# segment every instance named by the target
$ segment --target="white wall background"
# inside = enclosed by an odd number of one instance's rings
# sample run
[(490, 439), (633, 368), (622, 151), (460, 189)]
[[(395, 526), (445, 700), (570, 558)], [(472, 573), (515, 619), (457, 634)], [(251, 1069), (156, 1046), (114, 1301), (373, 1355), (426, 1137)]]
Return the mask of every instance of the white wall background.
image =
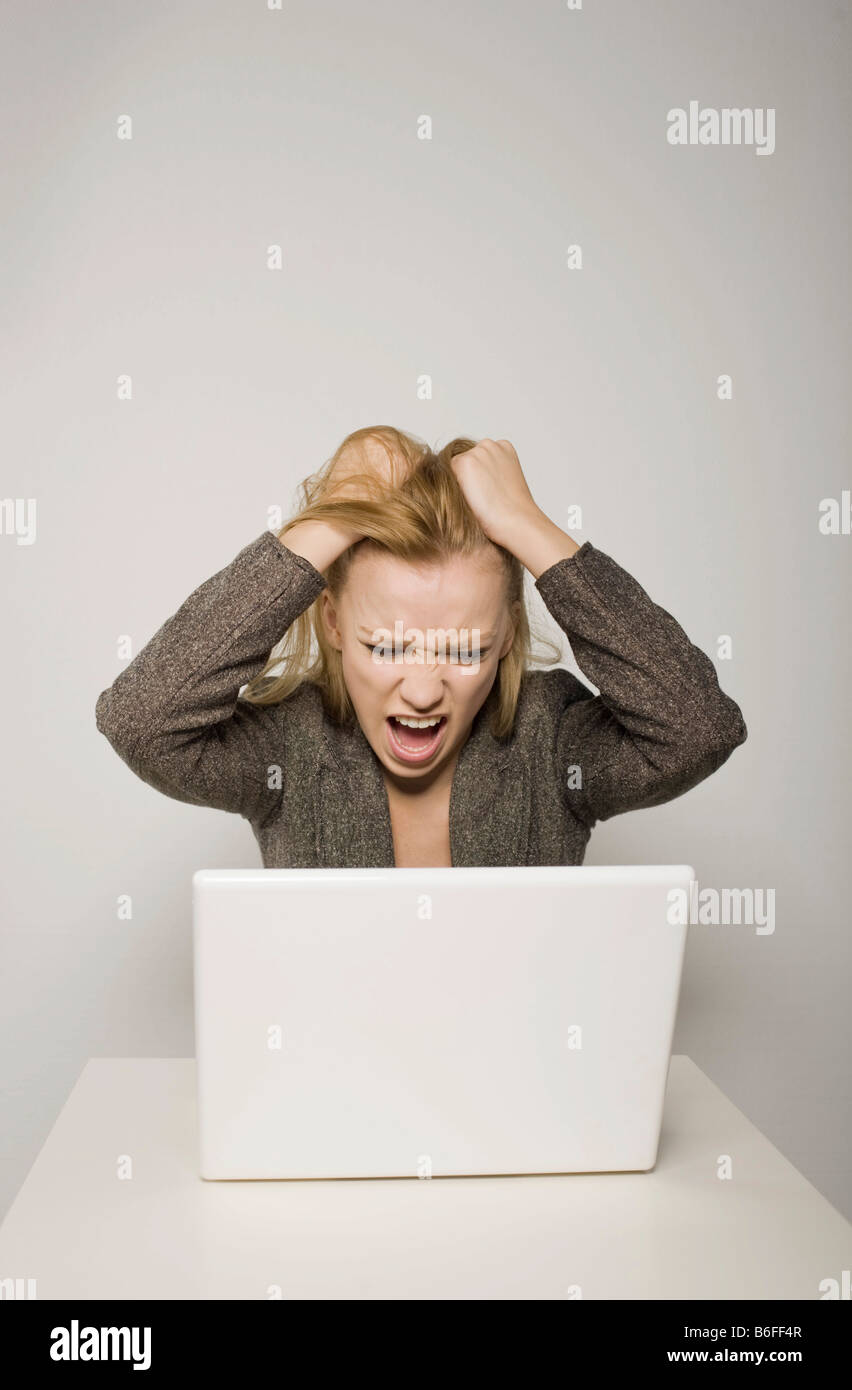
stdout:
[[(167, 799), (135, 779), (95, 728), (94, 700), (118, 672), (117, 638), (129, 633), (137, 651), (194, 587), (230, 560), (352, 428), (390, 422), (439, 444), (459, 433), (513, 440), (538, 502), (563, 527), (570, 504), (583, 506), (583, 538), (615, 557), (715, 660), (720, 635), (733, 637), (733, 659), (716, 661), (722, 687), (741, 704), (750, 736), (720, 772), (678, 801), (598, 826), (586, 863), (692, 862), (702, 886), (774, 888), (776, 928), (691, 927), (676, 1041), (839, 1209), (852, 1215), (849, 983), (849, 537), (820, 534), (819, 501), (849, 488), (850, 5), (836, 0), (586, 0), (578, 12), (555, 0), (291, 3), (271, 12), (263, 0), (97, 0), (52, 7), (4, 3), (0, 110), (2, 498), (37, 499), (36, 543), (0, 533), (3, 610), (3, 887), (0, 1211), (7, 1209), (87, 1057), (192, 1055), (190, 878), (195, 868), (261, 864), (248, 823)], [(669, 145), (666, 112), (695, 98), (702, 106), (776, 109), (776, 148)], [(133, 895), (133, 922), (117, 920), (120, 894)], [(583, 270), (566, 268), (570, 245), (582, 245)], [(269, 245), (282, 245), (283, 269), (267, 269)], [(732, 376), (733, 399), (717, 399), (717, 378)], [(116, 398), (120, 375), (132, 376), (132, 401)], [(119, 117), (132, 116), (132, 140), (117, 139)], [(432, 140), (416, 138), (421, 115), (433, 119)], [(420, 375), (432, 376), (432, 399), (417, 398)]]

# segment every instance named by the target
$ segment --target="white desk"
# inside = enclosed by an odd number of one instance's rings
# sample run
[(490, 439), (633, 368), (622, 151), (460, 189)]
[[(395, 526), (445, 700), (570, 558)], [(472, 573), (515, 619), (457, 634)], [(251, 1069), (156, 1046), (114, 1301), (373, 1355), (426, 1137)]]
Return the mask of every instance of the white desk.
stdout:
[[(584, 1299), (819, 1299), (819, 1282), (851, 1267), (852, 1227), (685, 1056), (674, 1056), (670, 1068), (663, 1131), (656, 1169), (648, 1174), (210, 1183), (195, 1175), (195, 1064), (193, 1059), (90, 1059), (0, 1229), (0, 1278), (36, 1278), (38, 1299), (265, 1299), (276, 1284), (283, 1298), (355, 1299), (444, 1298), (565, 1299), (577, 1284)], [(717, 1158), (726, 1153), (733, 1158), (733, 1180), (717, 1179)], [(121, 1154), (133, 1158), (132, 1181), (116, 1177)]]

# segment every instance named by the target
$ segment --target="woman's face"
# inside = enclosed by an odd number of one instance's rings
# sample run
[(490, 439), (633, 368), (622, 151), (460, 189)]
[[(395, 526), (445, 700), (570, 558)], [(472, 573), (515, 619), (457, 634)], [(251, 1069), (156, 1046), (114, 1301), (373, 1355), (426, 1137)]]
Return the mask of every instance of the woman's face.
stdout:
[[(321, 597), (321, 613), (330, 642), (341, 652), (343, 674), (361, 729), (385, 769), (398, 782), (432, 784), (441, 769), (454, 762), (496, 678), (499, 660), (511, 647), (515, 627), (505, 597), (505, 572), (497, 550), (489, 544), (472, 556), (455, 556), (443, 562), (413, 565), (366, 544), (355, 549), (341, 594), (335, 599), (326, 588)], [(402, 724), (407, 719), (424, 727)]]

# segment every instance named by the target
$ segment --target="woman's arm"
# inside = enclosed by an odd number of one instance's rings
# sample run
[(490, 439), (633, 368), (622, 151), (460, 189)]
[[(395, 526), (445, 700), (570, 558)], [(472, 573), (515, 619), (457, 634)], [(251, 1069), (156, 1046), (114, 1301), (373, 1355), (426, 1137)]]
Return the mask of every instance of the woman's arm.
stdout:
[(460, 482), (491, 539), (514, 553), (530, 571), (549, 610), (567, 636), (578, 665), (600, 692), (596, 697), (567, 671), (559, 671), (554, 756), (564, 774), (565, 802), (586, 826), (625, 811), (661, 804), (687, 791), (715, 771), (748, 736), (740, 707), (720, 689), (713, 663), (689, 638), (669, 612), (654, 603), (635, 579), (589, 541), (579, 546), (534, 504), (513, 448), (507, 441), (486, 441), (455, 459)]
[(291, 549), (268, 530), (246, 545), (229, 564), (199, 586), (98, 698), (95, 723), (127, 765), (146, 782), (175, 799), (239, 813), (250, 819), (264, 815), (271, 798), (268, 768), (281, 763), (282, 749), (274, 742), (275, 707), (238, 702), (239, 689), (262, 669), (272, 648), (321, 591), (327, 581), (309, 556), (326, 565), (345, 547), (344, 536), (325, 533), (313, 522), (310, 535), (294, 526), (284, 534), (307, 553)]
[(578, 666), (601, 692), (593, 697), (567, 672), (560, 672), (562, 705), (556, 723), (554, 757), (565, 775), (565, 801), (586, 826), (626, 811), (662, 804), (686, 792), (720, 767), (748, 734), (739, 706), (720, 689), (713, 663), (689, 638), (671, 614), (653, 602), (640, 584), (612, 559), (587, 541), (569, 558), (558, 560), (539, 575), (536, 585), (548, 609), (568, 637)]

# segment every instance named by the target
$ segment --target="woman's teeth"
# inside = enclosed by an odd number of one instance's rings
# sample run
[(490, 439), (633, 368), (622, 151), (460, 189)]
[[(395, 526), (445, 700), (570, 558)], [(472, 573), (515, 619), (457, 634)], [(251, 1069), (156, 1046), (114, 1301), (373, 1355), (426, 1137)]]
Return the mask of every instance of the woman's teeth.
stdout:
[(393, 731), (393, 736), (399, 749), (412, 754), (424, 754), (432, 745), (436, 745), (445, 721), (445, 716), (420, 719), (407, 717), (389, 716), (389, 723)]

